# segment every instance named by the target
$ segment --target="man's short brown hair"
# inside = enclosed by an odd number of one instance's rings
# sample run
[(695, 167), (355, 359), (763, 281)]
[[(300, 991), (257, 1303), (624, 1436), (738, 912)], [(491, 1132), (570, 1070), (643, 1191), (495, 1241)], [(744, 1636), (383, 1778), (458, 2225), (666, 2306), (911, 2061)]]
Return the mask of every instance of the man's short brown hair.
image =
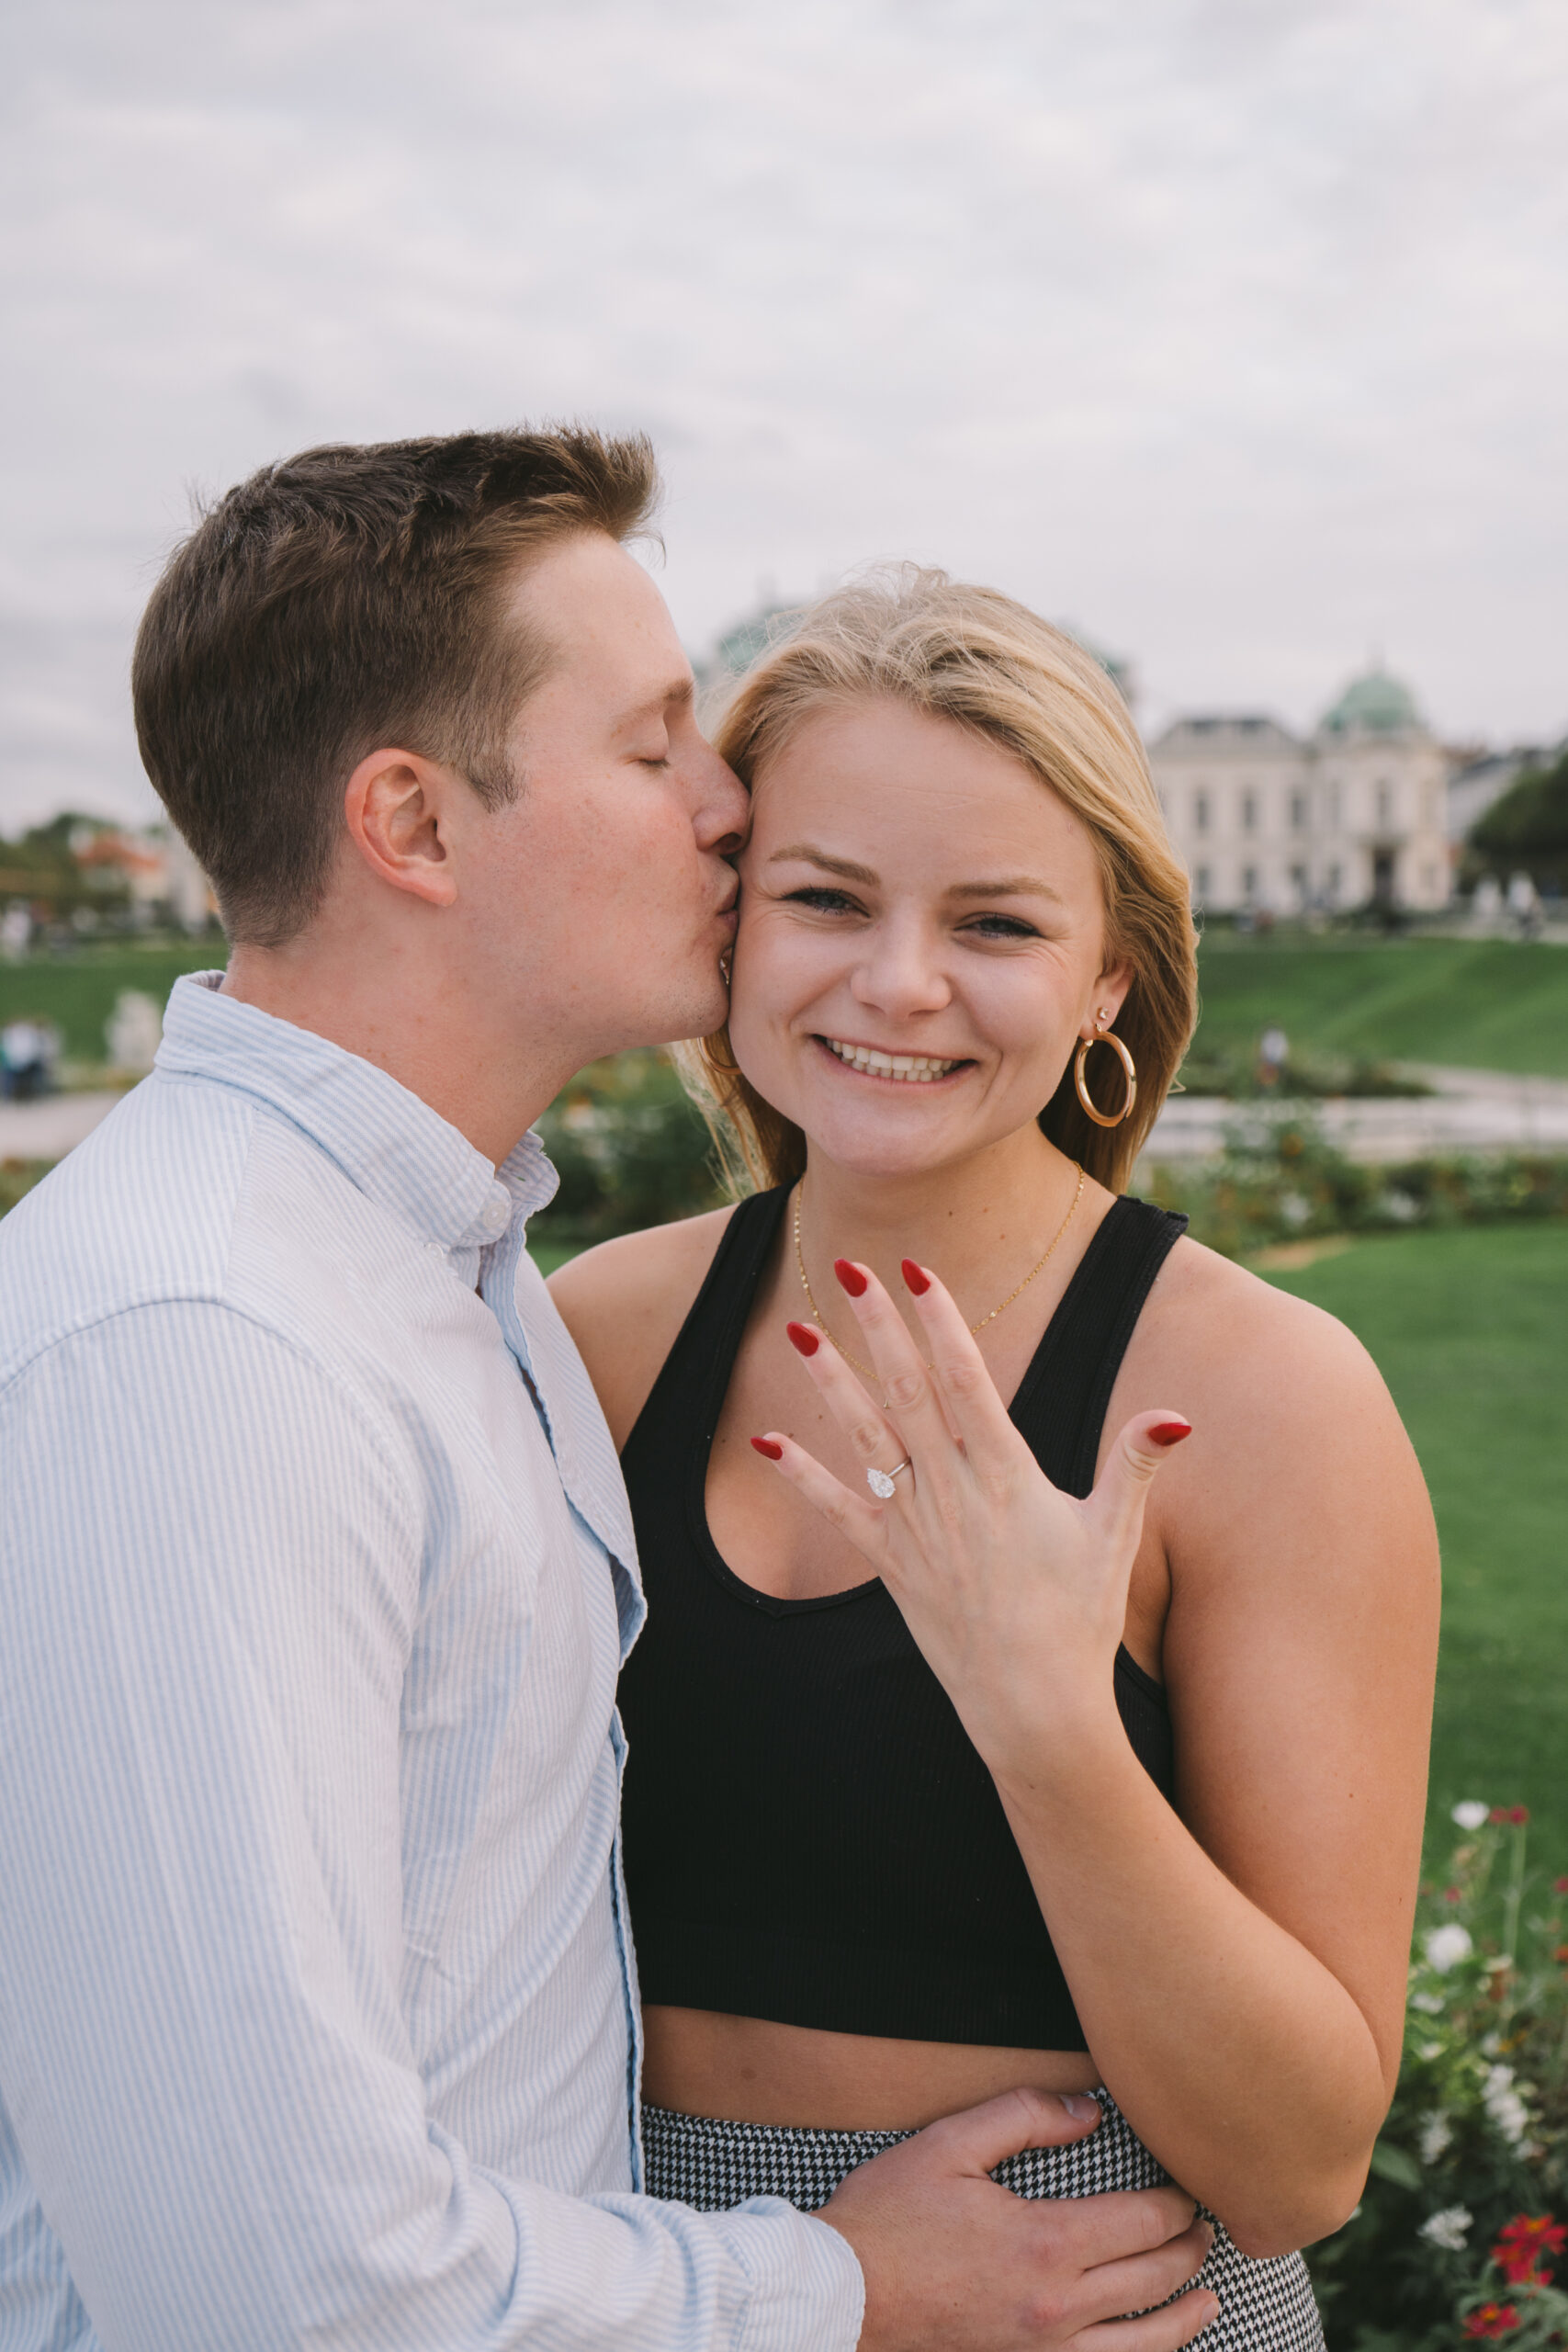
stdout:
[(262, 469), (209, 507), (167, 564), (141, 622), (131, 677), (141, 758), (168, 813), (210, 878), (231, 939), (276, 946), (304, 929), (320, 905), (342, 829), (342, 789), (360, 760), (376, 748), (394, 745), (459, 768), (489, 806), (515, 793), (505, 739), (518, 706), (547, 672), (552, 648), (503, 618), (502, 593), (522, 555), (576, 534), (599, 531), (621, 541), (646, 528), (660, 486), (649, 441), (564, 428), (476, 433), (365, 447), (323, 446)]

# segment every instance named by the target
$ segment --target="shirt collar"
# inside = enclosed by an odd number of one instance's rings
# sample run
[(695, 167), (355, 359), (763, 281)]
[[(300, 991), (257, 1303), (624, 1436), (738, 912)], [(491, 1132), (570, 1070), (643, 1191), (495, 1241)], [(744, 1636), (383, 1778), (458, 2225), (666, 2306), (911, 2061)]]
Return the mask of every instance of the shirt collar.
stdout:
[(326, 1152), (365, 1194), (411, 1223), (422, 1236), (446, 1249), (489, 1246), (505, 1234), (518, 1214), (525, 1220), (552, 1199), (559, 1181), (536, 1133), (528, 1132), (498, 1170), (454, 1127), (390, 1075), (325, 1038), (219, 991), (223, 975), (215, 971), (184, 977), (171, 992), (155, 1067), (164, 1072), (229, 1087), (266, 1102)]

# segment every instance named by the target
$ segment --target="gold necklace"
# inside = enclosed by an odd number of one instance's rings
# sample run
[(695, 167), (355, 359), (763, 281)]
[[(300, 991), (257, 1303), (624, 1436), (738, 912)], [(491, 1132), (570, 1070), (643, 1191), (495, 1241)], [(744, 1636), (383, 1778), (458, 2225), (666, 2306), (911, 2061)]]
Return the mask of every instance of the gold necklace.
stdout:
[[(875, 1381), (881, 1378), (874, 1368), (861, 1363), (835, 1336), (821, 1317), (807, 1277), (801, 1241), (801, 1220), (805, 1180), (803, 1175), (796, 1188), (793, 1224), (795, 1249), (800, 1279), (814, 1323), (852, 1369), (863, 1377)], [(1086, 1180), (1082, 1165), (1074, 1161), (1078, 1180), (1065, 1218), (1041, 1258), (1013, 1291), (979, 1321), (968, 1328), (974, 1337), (1015, 1301), (1043, 1270), (1065, 1235), (1077, 1207)], [(927, 1362), (928, 1373), (935, 1368)]]

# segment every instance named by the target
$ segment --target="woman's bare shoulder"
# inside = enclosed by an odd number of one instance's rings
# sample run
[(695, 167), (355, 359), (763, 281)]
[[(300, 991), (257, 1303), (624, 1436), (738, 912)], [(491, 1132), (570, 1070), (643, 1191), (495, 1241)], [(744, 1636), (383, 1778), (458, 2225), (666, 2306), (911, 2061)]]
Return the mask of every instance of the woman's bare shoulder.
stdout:
[(1349, 1408), (1370, 1388), (1385, 1395), (1380, 1373), (1359, 1340), (1335, 1316), (1185, 1236), (1170, 1252), (1138, 1329), (1163, 1361), (1184, 1363), (1207, 1385), (1216, 1383), (1233, 1397), (1268, 1396), (1295, 1385), (1325, 1381)]
[(1138, 1401), (1174, 1406), (1193, 1419), (1194, 1437), (1163, 1485), (1162, 1506), (1204, 1534), (1199, 1551), (1217, 1567), (1234, 1552), (1234, 1566), (1252, 1577), (1265, 1551), (1282, 1563), (1304, 1546), (1315, 1562), (1362, 1555), (1374, 1531), (1400, 1522), (1414, 1541), (1425, 1545), (1431, 1520), (1413, 1450), (1381, 1373), (1358, 1337), (1335, 1317), (1185, 1238), (1170, 1253), (1127, 1354)]
[(548, 1288), (585, 1362), (618, 1450), (625, 1444), (707, 1273), (733, 1210), (727, 1208), (613, 1238), (570, 1261), (548, 1278)]

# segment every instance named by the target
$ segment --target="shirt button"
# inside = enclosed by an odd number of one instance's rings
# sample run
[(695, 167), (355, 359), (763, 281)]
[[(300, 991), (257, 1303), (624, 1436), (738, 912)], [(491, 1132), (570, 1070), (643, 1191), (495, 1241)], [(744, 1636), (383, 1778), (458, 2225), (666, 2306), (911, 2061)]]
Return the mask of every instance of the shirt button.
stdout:
[(492, 1196), (486, 1204), (479, 1219), (482, 1229), (492, 1236), (500, 1234), (509, 1225), (511, 1218), (511, 1204), (506, 1199)]

